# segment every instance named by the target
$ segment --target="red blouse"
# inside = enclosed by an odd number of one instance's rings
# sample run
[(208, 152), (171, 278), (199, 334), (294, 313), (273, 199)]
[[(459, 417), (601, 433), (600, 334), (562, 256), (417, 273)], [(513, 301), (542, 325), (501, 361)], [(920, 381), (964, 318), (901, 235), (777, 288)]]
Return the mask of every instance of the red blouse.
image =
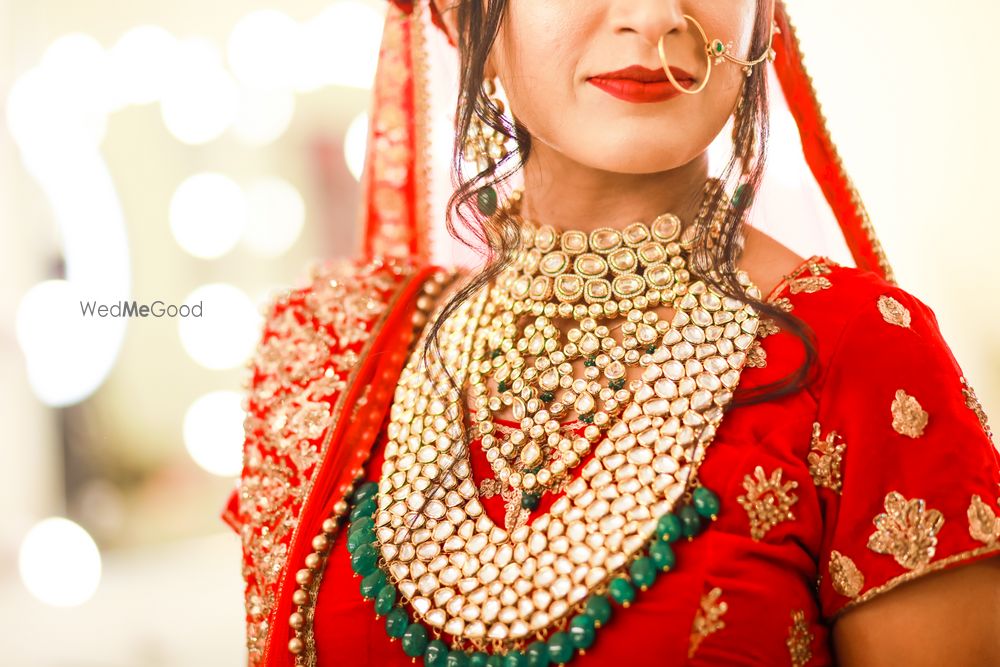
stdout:
[[(701, 480), (721, 497), (720, 516), (699, 537), (676, 544), (677, 568), (662, 576), (627, 609), (617, 607), (591, 649), (573, 659), (572, 665), (688, 665), (833, 665), (830, 627), (843, 611), (923, 574), (973, 561), (1000, 551), (1000, 461), (982, 409), (942, 335), (933, 311), (916, 297), (872, 274), (816, 255), (800, 265), (767, 298), (804, 320), (814, 332), (819, 372), (806, 388), (777, 400), (732, 408), (723, 420), (700, 471)], [(399, 642), (391, 642), (370, 601), (361, 598), (341, 530), (327, 560), (317, 599), (313, 629), (320, 666), (410, 666)], [(736, 395), (785, 376), (804, 361), (804, 352), (796, 337), (771, 325), (759, 333), (760, 344), (743, 373)], [(481, 448), (472, 446), (472, 470), (477, 482), (491, 475)], [(383, 437), (366, 467), (366, 480), (378, 480), (383, 460)], [(495, 522), (503, 523), (504, 503), (498, 496), (483, 501)], [(544, 513), (557, 496), (548, 493), (529, 521)]]

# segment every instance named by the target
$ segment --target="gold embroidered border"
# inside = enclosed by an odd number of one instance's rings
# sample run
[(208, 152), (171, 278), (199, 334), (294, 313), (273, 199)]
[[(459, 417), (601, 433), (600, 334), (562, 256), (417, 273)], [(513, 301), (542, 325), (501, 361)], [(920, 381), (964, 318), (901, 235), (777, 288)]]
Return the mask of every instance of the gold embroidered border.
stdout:
[[(314, 617), (316, 605), (312, 603), (308, 610), (302, 632), (304, 643), (304, 649), (298, 657), (308, 667), (317, 667), (317, 654), (314, 631)], [(408, 287), (408, 281), (396, 286), (396, 290), (386, 302), (386, 306), (379, 318), (373, 325), (371, 331), (373, 333), (381, 330)], [(326, 453), (334, 431), (342, 415), (350, 390), (349, 388), (342, 392), (332, 413), (321, 451)], [(315, 574), (309, 589), (311, 601), (316, 599), (325, 568), (320, 568)], [(351, 387), (356, 381), (363, 364), (357, 363), (345, 380), (347, 387)], [(376, 333), (370, 337), (360, 353), (360, 358), (367, 358), (378, 337)], [(301, 509), (289, 544), (290, 548), (295, 543), (300, 531), (302, 514)], [(314, 481), (323, 470), (317, 470), (310, 478), (307, 484), (306, 499), (310, 496)], [(293, 571), (286, 560), (286, 577)], [(275, 649), (271, 647), (268, 654)], [(367, 387), (362, 395), (366, 395)]]
[(850, 609), (883, 593), (893, 589), (902, 584), (913, 580), (930, 573), (944, 569), (953, 564), (969, 559), (974, 559), (980, 556), (992, 553), (1000, 553), (1000, 543), (995, 543), (952, 555), (931, 563), (920, 569), (910, 571), (889, 580), (883, 584), (872, 588), (847, 603), (828, 620), (831, 624)]

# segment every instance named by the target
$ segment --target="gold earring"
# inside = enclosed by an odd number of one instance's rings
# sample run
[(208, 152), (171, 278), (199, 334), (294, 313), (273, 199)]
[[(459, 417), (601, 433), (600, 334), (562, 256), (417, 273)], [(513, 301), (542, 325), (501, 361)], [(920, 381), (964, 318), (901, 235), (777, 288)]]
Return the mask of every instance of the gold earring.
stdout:
[[(510, 153), (507, 143), (509, 138), (506, 134), (497, 131), (491, 126), (483, 121), (478, 114), (474, 114), (463, 143), (463, 159), (470, 164), (474, 164), (479, 173), (492, 169)], [(505, 112), (505, 107), (503, 101), (497, 94), (496, 79), (488, 79), (483, 81), (483, 90), (489, 102), (488, 107), (494, 107), (501, 117)]]

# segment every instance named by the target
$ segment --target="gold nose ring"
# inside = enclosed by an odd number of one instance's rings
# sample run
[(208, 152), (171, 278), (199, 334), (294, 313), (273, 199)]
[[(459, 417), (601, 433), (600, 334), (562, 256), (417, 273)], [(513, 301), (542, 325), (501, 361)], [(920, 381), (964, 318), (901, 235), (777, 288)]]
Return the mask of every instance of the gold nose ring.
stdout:
[(687, 21), (694, 25), (704, 42), (704, 51), (706, 55), (706, 72), (703, 80), (697, 88), (688, 89), (681, 86), (674, 76), (670, 69), (664, 45), (664, 39), (667, 33), (663, 33), (658, 40), (658, 49), (660, 61), (668, 79), (672, 84), (676, 88), (683, 93), (692, 95), (700, 93), (708, 83), (711, 77), (713, 61), (708, 38), (706, 33), (700, 23), (692, 16), (684, 14), (684, 17)]

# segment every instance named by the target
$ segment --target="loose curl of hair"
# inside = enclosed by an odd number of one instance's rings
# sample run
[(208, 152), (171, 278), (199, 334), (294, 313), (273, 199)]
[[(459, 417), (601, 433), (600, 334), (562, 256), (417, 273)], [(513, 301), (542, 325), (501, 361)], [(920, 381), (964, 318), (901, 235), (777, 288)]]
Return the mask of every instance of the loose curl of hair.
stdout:
[[(448, 201), (446, 223), (450, 235), (479, 252), (485, 247), (487, 262), (481, 271), (447, 300), (439, 317), (432, 322), (421, 354), (425, 365), (431, 352), (441, 361), (438, 334), (441, 326), (461, 305), (487, 285), (511, 263), (520, 248), (521, 233), (517, 221), (506, 215), (484, 216), (477, 202), (481, 189), (505, 183), (531, 159), (532, 138), (526, 127), (504, 115), (485, 92), (484, 70), (509, 4), (507, 0), (460, 0), (457, 9), (457, 43), (461, 59), (460, 89), (456, 112), (457, 124), (451, 176), (457, 187)], [(737, 279), (736, 261), (742, 251), (742, 224), (760, 186), (765, 164), (769, 124), (766, 66), (756, 66), (742, 88), (743, 122), (736, 129), (738, 146), (743, 138), (758, 147), (742, 159), (735, 151), (718, 178), (724, 183), (737, 182), (745, 184), (730, 203), (720, 187), (710, 199), (704, 220), (712, 220), (723, 207), (721, 234), (710, 249), (704, 242), (708, 234), (699, 234), (700, 242), (693, 247), (690, 272), (722, 294), (743, 301), (798, 338), (804, 349), (805, 362), (785, 377), (734, 396), (728, 407), (767, 402), (796, 392), (812, 381), (817, 354), (814, 333), (805, 322), (774, 304), (749, 297)], [(463, 173), (463, 141), (475, 116), (518, 146), (495, 165), (466, 180)], [(761, 53), (770, 43), (770, 0), (758, 0), (750, 52)], [(461, 397), (462, 392), (447, 366), (439, 365)], [(463, 431), (467, 416), (465, 403), (460, 400)], [(691, 193), (692, 201), (704, 197), (701, 191)]]

